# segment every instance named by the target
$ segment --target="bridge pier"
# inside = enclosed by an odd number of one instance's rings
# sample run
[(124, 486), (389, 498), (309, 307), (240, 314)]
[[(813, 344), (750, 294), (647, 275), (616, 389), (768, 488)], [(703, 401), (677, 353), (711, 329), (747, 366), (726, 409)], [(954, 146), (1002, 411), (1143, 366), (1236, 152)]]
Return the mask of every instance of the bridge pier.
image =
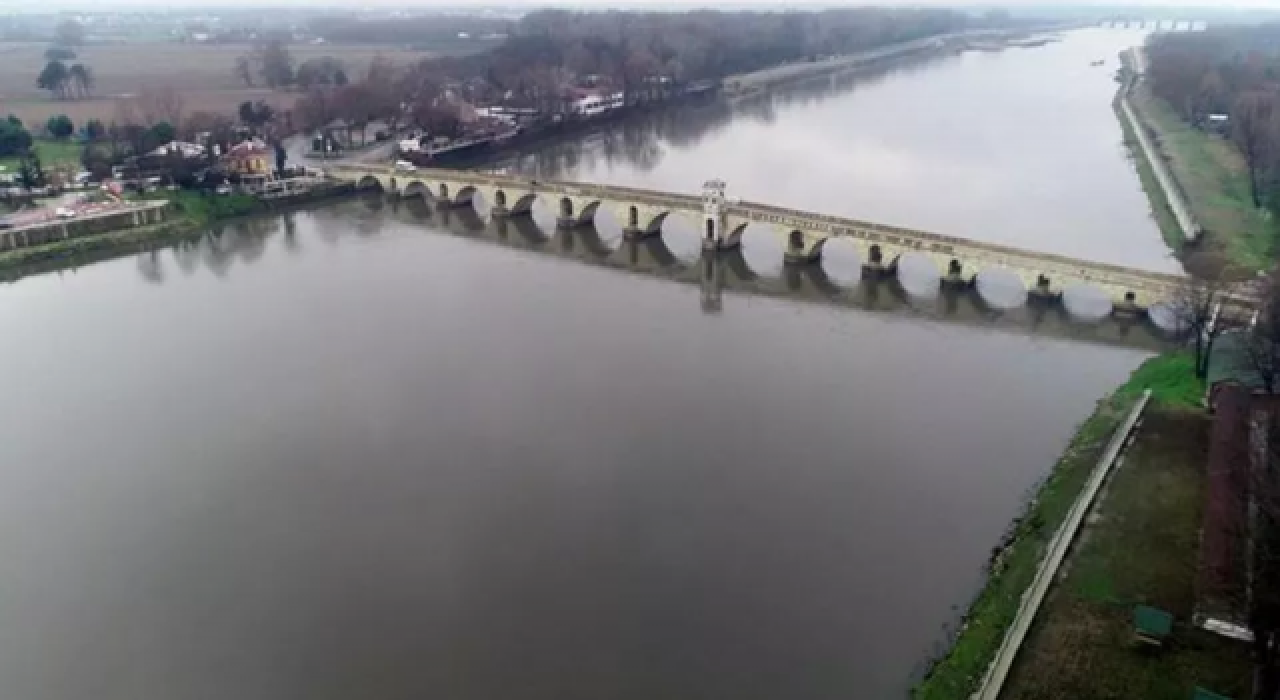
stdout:
[(562, 230), (570, 230), (583, 227), (592, 224), (591, 220), (586, 221), (573, 217), (562, 217), (557, 217), (556, 228)]
[(652, 237), (661, 235), (661, 230), (648, 230), (637, 227), (629, 227), (623, 229), (623, 234), (624, 240), (631, 241), (641, 241)]
[(791, 266), (801, 266), (819, 264), (822, 258), (821, 250), (815, 247), (809, 251), (798, 250), (788, 250), (784, 252), (784, 264)]

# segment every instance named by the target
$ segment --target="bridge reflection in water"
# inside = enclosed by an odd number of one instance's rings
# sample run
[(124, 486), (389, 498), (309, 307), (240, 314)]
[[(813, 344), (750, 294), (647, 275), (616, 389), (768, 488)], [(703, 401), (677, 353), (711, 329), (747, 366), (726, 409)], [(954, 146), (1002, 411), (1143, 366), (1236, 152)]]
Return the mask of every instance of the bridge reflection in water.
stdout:
[[(847, 285), (835, 281), (821, 265), (779, 265), (777, 274), (763, 274), (753, 269), (741, 247), (723, 251), (700, 251), (682, 256), (668, 244), (665, 234), (632, 240), (621, 236), (606, 238), (595, 224), (556, 228), (553, 214), (549, 225), (540, 225), (535, 217), (485, 217), (468, 207), (441, 208), (420, 197), (390, 198), (372, 194), (362, 197), (363, 205), (406, 223), (418, 223), (468, 239), (635, 274), (641, 274), (698, 287), (701, 307), (710, 314), (732, 308), (734, 296), (756, 295), (839, 306), (884, 314), (892, 319), (950, 323), (1099, 344), (1139, 348), (1157, 352), (1170, 348), (1173, 339), (1146, 314), (1109, 314), (1093, 320), (1074, 315), (1060, 301), (1028, 295), (1024, 304), (1007, 309), (992, 303), (974, 286), (941, 286), (932, 297), (910, 293), (897, 276), (868, 274)], [(689, 231), (690, 251), (697, 250), (697, 234)]]

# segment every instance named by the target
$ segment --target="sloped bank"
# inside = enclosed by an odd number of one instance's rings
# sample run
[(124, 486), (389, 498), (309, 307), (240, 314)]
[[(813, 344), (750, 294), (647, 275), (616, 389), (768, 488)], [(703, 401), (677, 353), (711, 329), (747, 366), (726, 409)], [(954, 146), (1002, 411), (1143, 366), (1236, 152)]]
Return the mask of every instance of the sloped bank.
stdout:
[(1099, 403), (1093, 414), (1086, 419), (1026, 509), (994, 549), (986, 568), (986, 583), (970, 604), (946, 654), (933, 661), (924, 676), (911, 691), (916, 700), (958, 700), (970, 697), (980, 686), (990, 664), (995, 657), (1052, 540), (1084, 488), (1106, 446), (1144, 390), (1151, 388), (1154, 402), (1185, 404), (1197, 402), (1202, 388), (1192, 372), (1192, 360), (1181, 351), (1150, 359), (1137, 369), (1126, 382)]

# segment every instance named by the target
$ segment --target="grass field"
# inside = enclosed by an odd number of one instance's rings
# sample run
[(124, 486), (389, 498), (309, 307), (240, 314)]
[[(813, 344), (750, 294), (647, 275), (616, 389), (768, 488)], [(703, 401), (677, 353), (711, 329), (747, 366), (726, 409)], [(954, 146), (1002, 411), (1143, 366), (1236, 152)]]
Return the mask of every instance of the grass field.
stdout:
[[(1146, 700), (1188, 700), (1197, 685), (1232, 698), (1247, 698), (1251, 668), (1249, 646), (1201, 631), (1190, 624), (1194, 606), (1200, 526), (1205, 499), (1209, 422), (1202, 412), (1158, 406), (1149, 411), (1129, 453), (1112, 476), (1090, 523), (1065, 566), (1066, 575), (1052, 589), (1018, 658), (1001, 697), (1011, 700), (1054, 700), (1142, 698)], [(1176, 617), (1173, 638), (1161, 651), (1146, 647), (1133, 638), (1132, 607), (1141, 602), (1170, 612)]]
[(1264, 212), (1253, 206), (1249, 190), (1247, 169), (1241, 156), (1230, 142), (1198, 130), (1181, 120), (1167, 104), (1153, 97), (1143, 87), (1134, 91), (1131, 102), (1145, 124), (1155, 132), (1157, 142), (1187, 198), (1193, 213), (1204, 229), (1204, 247), (1221, 251), (1233, 262), (1251, 269), (1269, 269), (1277, 241), (1277, 226)]
[[(34, 147), (40, 159), (42, 167), (48, 170), (62, 165), (79, 168), (81, 145), (69, 141), (63, 142), (40, 139), (34, 142)], [(0, 158), (0, 172), (8, 173), (17, 171), (20, 159), (16, 157)]]
[[(52, 115), (65, 113), (78, 123), (92, 117), (110, 119), (114, 112), (116, 98), (137, 93), (147, 87), (172, 86), (183, 94), (187, 112), (203, 110), (229, 112), (246, 99), (264, 99), (277, 105), (292, 104), (297, 95), (247, 88), (233, 73), (236, 58), (251, 50), (248, 45), (207, 45), (165, 42), (94, 45), (81, 48), (77, 60), (90, 65), (95, 77), (95, 100), (56, 101), (35, 86), (36, 77), (45, 64), (43, 43), (0, 43), (0, 113), (14, 113), (28, 123), (42, 122)], [(320, 56), (333, 56), (343, 61), (353, 76), (364, 72), (374, 56), (382, 55), (398, 64), (409, 64), (432, 54), (385, 46), (323, 45), (299, 45), (290, 47), (296, 63)]]

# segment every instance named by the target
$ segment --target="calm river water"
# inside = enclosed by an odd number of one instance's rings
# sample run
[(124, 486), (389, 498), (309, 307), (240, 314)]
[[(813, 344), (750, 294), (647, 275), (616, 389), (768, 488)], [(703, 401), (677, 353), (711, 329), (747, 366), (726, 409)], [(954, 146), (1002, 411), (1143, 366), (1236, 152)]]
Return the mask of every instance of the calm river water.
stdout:
[[(410, 205), (355, 201), (237, 226), (180, 248), (28, 279), (0, 289), (0, 362), (7, 370), (0, 429), (0, 697), (28, 700), (378, 699), (569, 700), (900, 698), (977, 586), (989, 551), (1095, 402), (1144, 358), (1144, 350), (997, 327), (998, 308), (976, 305), (975, 322), (949, 323), (911, 312), (874, 313), (762, 294), (726, 293), (719, 313), (707, 313), (698, 286), (627, 271), (605, 222), (600, 235), (544, 236), (531, 226), (497, 229)], [(1115, 53), (1139, 35), (1088, 30), (1046, 48), (943, 58), (855, 84), (791, 90), (772, 102), (700, 110), (705, 122), (662, 117), (529, 158), (522, 166), (617, 182), (693, 190), (710, 175), (726, 178), (734, 195), (1149, 267), (1170, 268), (1109, 110)], [(757, 274), (773, 270), (768, 232), (754, 232), (743, 258)], [(686, 255), (688, 236), (672, 230), (656, 255)], [(828, 272), (839, 281), (850, 260), (832, 254)], [(601, 265), (569, 260), (586, 249)]]

